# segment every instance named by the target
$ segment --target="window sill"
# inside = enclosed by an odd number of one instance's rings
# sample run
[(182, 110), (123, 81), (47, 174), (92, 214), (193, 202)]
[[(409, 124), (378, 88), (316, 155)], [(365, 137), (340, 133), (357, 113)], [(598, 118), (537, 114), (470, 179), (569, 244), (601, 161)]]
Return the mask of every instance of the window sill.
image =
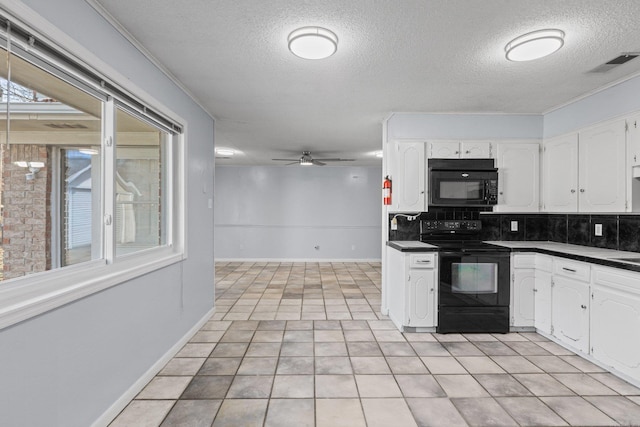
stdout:
[(182, 261), (185, 256), (181, 253), (177, 253), (170, 247), (163, 247), (145, 251), (139, 254), (134, 254), (118, 259), (112, 264), (108, 264), (103, 260), (98, 260), (57, 270), (33, 274), (4, 283), (0, 283), (0, 329), (10, 326), (74, 301), (151, 272)]

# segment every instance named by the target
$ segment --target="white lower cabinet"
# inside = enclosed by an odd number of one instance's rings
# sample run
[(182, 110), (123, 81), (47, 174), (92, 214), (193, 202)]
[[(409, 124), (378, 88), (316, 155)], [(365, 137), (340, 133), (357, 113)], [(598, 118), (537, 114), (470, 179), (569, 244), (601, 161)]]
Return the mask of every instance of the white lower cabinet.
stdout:
[(528, 253), (512, 254), (511, 320), (511, 327), (533, 327), (547, 334), (551, 334), (551, 282), (552, 258), (547, 255)]
[(591, 311), (591, 348), (592, 356), (603, 363), (622, 373), (640, 381), (640, 326), (640, 274), (620, 270), (594, 266)]
[(430, 327), (435, 326), (435, 286), (436, 280), (435, 273), (435, 269), (410, 269), (409, 278), (409, 293), (408, 297), (409, 309), (407, 325), (413, 327)]
[(589, 316), (590, 282), (590, 264), (556, 259), (554, 263), (554, 270), (552, 280), (552, 334), (562, 342), (584, 353), (589, 353)]
[(640, 310), (640, 273), (541, 254), (518, 253), (512, 255), (511, 262), (512, 268), (511, 327), (529, 327), (533, 325), (537, 331), (551, 336), (558, 342), (578, 352), (591, 356), (594, 360), (637, 385), (640, 384)]
[(388, 263), (389, 273), (387, 282), (388, 292), (389, 317), (401, 331), (406, 327), (425, 328), (432, 328), (436, 326), (437, 280), (437, 253), (429, 253), (403, 252), (388, 248)]
[(535, 304), (534, 300), (535, 280), (535, 254), (515, 254), (511, 256), (512, 275), (511, 298), (511, 326), (516, 327), (533, 327), (535, 320)]
[(553, 258), (547, 255), (536, 254), (535, 282), (534, 295), (534, 325), (537, 330), (547, 334), (551, 334), (552, 303), (551, 299), (552, 295), (552, 276)]

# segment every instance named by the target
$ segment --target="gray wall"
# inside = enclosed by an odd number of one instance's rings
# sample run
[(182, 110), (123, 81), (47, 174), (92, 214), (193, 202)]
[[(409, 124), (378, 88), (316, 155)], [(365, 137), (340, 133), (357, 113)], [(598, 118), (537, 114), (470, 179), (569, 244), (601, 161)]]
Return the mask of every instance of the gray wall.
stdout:
[(215, 190), (215, 247), (216, 259), (264, 259), (315, 260), (380, 259), (381, 253), (380, 237), (381, 233), (380, 215), (381, 203), (381, 167), (326, 166), (322, 167), (287, 166), (217, 166)]
[(556, 136), (602, 121), (620, 116), (640, 110), (640, 76), (639, 76), (585, 97), (575, 102), (545, 114), (544, 119), (544, 134), (545, 138)]
[[(208, 199), (212, 198), (213, 178), (213, 120), (95, 12), (84, 0), (25, 0), (25, 4), (89, 49), (135, 84), (188, 121), (188, 188), (187, 192), (188, 257), (185, 261), (108, 289), (0, 331), (0, 426), (42, 426), (87, 427), (97, 419), (213, 307), (213, 209), (208, 209)], [(16, 5), (16, 1), (0, 0), (3, 5)]]
[(396, 113), (388, 119), (387, 136), (389, 141), (397, 138), (440, 139), (538, 139), (542, 138), (543, 117), (539, 115), (477, 114), (441, 114), (419, 113)]

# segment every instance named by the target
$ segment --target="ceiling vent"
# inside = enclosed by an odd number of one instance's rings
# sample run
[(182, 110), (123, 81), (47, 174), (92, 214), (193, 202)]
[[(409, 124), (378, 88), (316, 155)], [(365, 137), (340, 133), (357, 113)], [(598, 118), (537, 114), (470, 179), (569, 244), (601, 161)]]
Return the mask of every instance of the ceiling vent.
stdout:
[(591, 73), (605, 73), (616, 67), (632, 60), (640, 55), (640, 53), (625, 53), (601, 65), (600, 65), (589, 71)]
[(88, 129), (88, 127), (84, 125), (80, 124), (59, 123), (48, 123), (44, 125), (46, 126), (55, 129)]

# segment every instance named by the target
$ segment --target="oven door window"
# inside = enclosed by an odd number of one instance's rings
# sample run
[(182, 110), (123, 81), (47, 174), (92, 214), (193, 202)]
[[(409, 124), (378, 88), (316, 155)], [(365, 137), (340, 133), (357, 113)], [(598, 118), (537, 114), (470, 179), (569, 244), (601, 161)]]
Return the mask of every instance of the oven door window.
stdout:
[(454, 263), (451, 264), (451, 288), (452, 293), (467, 294), (495, 294), (498, 290), (498, 266), (494, 263)]
[(440, 279), (439, 302), (441, 306), (475, 307), (488, 306), (509, 306), (510, 273), (508, 252), (505, 256), (482, 254), (466, 254), (442, 252), (440, 256), (439, 273)]

